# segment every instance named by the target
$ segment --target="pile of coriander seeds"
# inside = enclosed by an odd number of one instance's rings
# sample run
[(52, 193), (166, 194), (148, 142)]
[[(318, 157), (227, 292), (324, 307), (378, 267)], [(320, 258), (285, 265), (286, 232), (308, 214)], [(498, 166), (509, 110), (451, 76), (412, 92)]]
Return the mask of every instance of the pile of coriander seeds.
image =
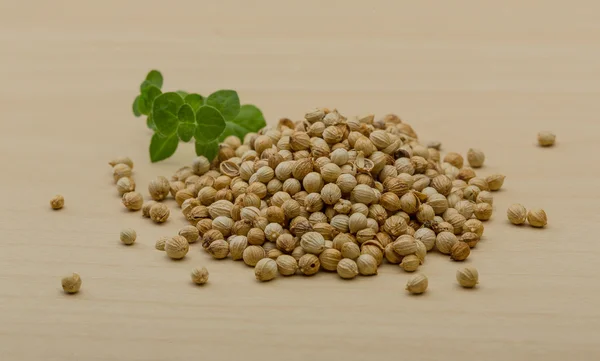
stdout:
[(459, 153), (447, 153), (442, 159), (438, 142), (423, 146), (411, 126), (392, 113), (376, 121), (373, 116), (346, 118), (336, 110), (317, 109), (306, 114), (303, 120), (295, 122), (282, 118), (276, 126), (268, 126), (257, 133), (247, 134), (242, 142), (235, 136), (225, 138), (213, 163), (203, 156), (196, 158), (191, 166), (181, 168), (168, 180), (162, 176), (151, 182), (149, 192), (155, 200), (143, 205), (144, 215), (162, 223), (170, 216), (158, 202), (171, 193), (190, 225), (181, 230), (178, 236), (157, 240), (157, 249), (165, 250), (171, 258), (183, 258), (189, 250), (188, 244), (198, 242), (213, 258), (240, 261), (254, 268), (257, 279), (267, 281), (279, 276), (313, 275), (320, 271), (335, 272), (344, 279), (377, 274), (380, 266), (385, 263), (395, 265), (407, 272), (414, 272), (424, 263), (428, 252), (435, 250), (456, 261), (465, 260), (484, 234), (484, 224), (492, 215), (493, 193), (502, 187), (504, 175), (478, 177), (474, 169), (482, 166), (485, 158), (481, 151), (470, 149), (465, 160)]

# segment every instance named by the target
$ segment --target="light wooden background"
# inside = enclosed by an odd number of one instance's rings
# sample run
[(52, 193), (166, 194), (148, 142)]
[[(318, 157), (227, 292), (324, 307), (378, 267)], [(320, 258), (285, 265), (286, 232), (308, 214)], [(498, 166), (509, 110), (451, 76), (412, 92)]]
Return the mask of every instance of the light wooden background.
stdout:
[[(599, 212), (598, 161), (600, 126), (600, 33), (598, 1), (233, 1), (0, 1), (0, 156), (3, 194), (0, 212), (0, 360), (291, 360), (592, 360), (600, 358)], [(171, 160), (151, 165), (146, 152), (150, 136), (142, 119), (133, 118), (129, 106), (146, 71), (156, 67), (164, 73), (166, 89), (186, 89), (206, 94), (221, 88), (237, 88), (243, 101), (258, 104), (272, 123), (284, 116), (297, 119), (314, 106), (336, 107), (346, 115), (396, 112), (413, 125), (423, 140), (442, 140), (445, 149), (465, 152), (470, 147), (484, 148), (488, 160), (482, 174), (506, 173), (505, 190), (496, 194), (494, 218), (486, 226), (485, 237), (467, 263), (480, 269), (481, 286), (474, 291), (461, 290), (454, 281), (458, 264), (432, 253), (420, 271), (430, 277), (430, 291), (422, 297), (409, 297), (403, 289), (409, 275), (388, 264), (377, 277), (344, 282), (331, 273), (257, 283), (251, 268), (229, 261), (215, 262), (195, 245), (183, 262), (172, 262), (153, 248), (155, 238), (175, 233), (184, 223), (171, 201), (174, 217), (161, 227), (124, 210), (115, 191), (107, 161), (117, 154), (129, 155), (135, 160), (135, 179), (144, 194), (150, 178), (169, 174), (192, 159), (193, 148), (184, 146)], [(510, 226), (505, 219), (505, 209), (513, 202), (546, 209), (550, 224), (545, 230)], [(82, 293), (70, 298), (60, 291), (60, 277), (74, 270), (83, 275)], [(210, 284), (201, 289), (190, 284), (188, 273), (197, 264), (210, 269)], [(558, 134), (558, 146), (546, 150), (535, 146), (536, 133), (546, 128)], [(118, 244), (118, 233), (123, 226), (138, 230), (138, 242), (130, 248)], [(57, 192), (66, 196), (66, 209), (53, 213), (47, 202)]]

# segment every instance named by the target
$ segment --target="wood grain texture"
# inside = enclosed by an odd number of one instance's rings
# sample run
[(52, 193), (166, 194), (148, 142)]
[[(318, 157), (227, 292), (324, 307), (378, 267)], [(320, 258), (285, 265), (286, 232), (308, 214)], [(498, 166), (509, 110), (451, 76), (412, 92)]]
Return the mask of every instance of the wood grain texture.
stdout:
[[(599, 360), (600, 303), (598, 222), (598, 137), (600, 133), (600, 30), (597, 1), (455, 1), (451, 2), (365, 1), (100, 1), (51, 1), (5, 1), (0, 4), (0, 123), (0, 160), (2, 167), (3, 205), (0, 209), (0, 360), (40, 360), (346, 360), (389, 359), (424, 360)], [(205, 94), (220, 88), (237, 88), (243, 101), (260, 105), (271, 123), (284, 116), (297, 119), (314, 106), (336, 107), (345, 114), (397, 112), (426, 140), (442, 140), (445, 149), (465, 152), (470, 146), (484, 149), (488, 159), (482, 174), (506, 173), (505, 189), (496, 194), (493, 220), (486, 224), (485, 237), (466, 263), (478, 267), (482, 284), (474, 291), (459, 289), (454, 280), (457, 264), (431, 253), (421, 271), (430, 277), (430, 291), (422, 297), (408, 297), (403, 288), (409, 276), (390, 264), (382, 268), (379, 276), (344, 282), (332, 274), (281, 279), (265, 284), (256, 283), (252, 269), (238, 262), (213, 260), (196, 245), (182, 262), (172, 262), (152, 247), (159, 236), (174, 234), (184, 223), (172, 199), (173, 218), (161, 227), (124, 210), (114, 188), (107, 161), (115, 155), (126, 154), (135, 159), (135, 180), (145, 195), (150, 178), (170, 173), (193, 158), (193, 147), (183, 147), (171, 160), (150, 165), (147, 152), (150, 136), (143, 121), (131, 116), (130, 105), (142, 76), (153, 67), (165, 74), (165, 87), (194, 90)], [(550, 225), (543, 230), (507, 225), (505, 210), (513, 202), (546, 209)], [(74, 297), (62, 294), (59, 278), (75, 270), (83, 279), (82, 292)], [(210, 284), (200, 289), (189, 282), (189, 270), (203, 264), (210, 270)], [(545, 128), (557, 133), (557, 146), (549, 150), (534, 146), (536, 133)], [(119, 245), (118, 234), (122, 227), (136, 228), (139, 240), (132, 248)], [(65, 195), (65, 209), (52, 212), (47, 203), (56, 192)]]

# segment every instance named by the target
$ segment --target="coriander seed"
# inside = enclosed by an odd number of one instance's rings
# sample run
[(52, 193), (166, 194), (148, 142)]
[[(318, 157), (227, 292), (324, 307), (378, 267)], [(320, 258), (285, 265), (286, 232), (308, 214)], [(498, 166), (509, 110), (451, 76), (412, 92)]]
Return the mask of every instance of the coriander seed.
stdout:
[(243, 260), (246, 265), (254, 267), (259, 261), (267, 256), (264, 248), (256, 245), (249, 245), (243, 252)]
[(156, 223), (163, 223), (169, 218), (170, 212), (169, 208), (164, 204), (160, 203), (157, 203), (152, 206), (149, 213), (151, 220), (155, 222)]
[(320, 253), (319, 258), (320, 263), (322, 268), (327, 271), (336, 271), (339, 262), (342, 258), (341, 252), (336, 249), (330, 248), (332, 249), (326, 249)]
[(115, 158), (108, 163), (110, 166), (114, 167), (118, 164), (124, 164), (130, 167), (131, 168), (133, 168), (133, 161), (128, 157), (122, 156), (120, 156)]
[(165, 251), (166, 242), (170, 239), (170, 237), (162, 236), (164, 237), (160, 237), (155, 243), (155, 247), (156, 249), (161, 251)]
[(64, 204), (64, 197), (61, 195), (57, 195), (51, 199), (50, 202), (51, 208), (54, 210), (58, 210), (63, 208)]
[(283, 254), (277, 257), (276, 261), (278, 270), (281, 275), (286, 276), (290, 276), (295, 274), (298, 269), (298, 261), (292, 256)]
[(478, 277), (479, 277), (477, 269), (473, 267), (465, 267), (458, 270), (457, 269), (456, 278), (460, 285), (465, 288), (471, 288), (475, 287), (478, 283)]
[(425, 275), (421, 274), (418, 274), (414, 276), (407, 282), (406, 289), (408, 291), (412, 294), (422, 294), (427, 290), (428, 284), (428, 279)]
[(530, 225), (537, 228), (541, 228), (547, 225), (547, 217), (545, 211), (541, 209), (531, 209), (527, 214), (527, 220)]
[(467, 155), (467, 159), (471, 167), (475, 168), (479, 168), (482, 167), (485, 160), (485, 156), (483, 152), (481, 150), (472, 148), (468, 150)]
[(148, 188), (150, 196), (156, 201), (160, 201), (164, 199), (168, 195), (171, 190), (171, 185), (167, 179), (167, 178), (160, 176), (150, 182)]
[(256, 264), (255, 269), (255, 275), (256, 279), (262, 282), (269, 281), (276, 278), (278, 270), (277, 263), (273, 259), (267, 258), (263, 258)]
[(452, 247), (450, 252), (451, 258), (452, 259), (456, 261), (462, 261), (466, 259), (470, 254), (470, 246), (464, 242), (456, 242)]
[(351, 279), (355, 277), (359, 274), (357, 263), (353, 260), (348, 258), (344, 258), (338, 263), (337, 268), (337, 272), (340, 277), (344, 279)]
[(72, 274), (72, 275), (62, 278), (61, 283), (63, 289), (65, 293), (72, 294), (79, 292), (82, 282), (81, 278), (80, 278), (79, 274), (75, 273)]
[(554, 145), (556, 137), (554, 133), (546, 131), (539, 132), (537, 137), (539, 145), (543, 147), (549, 147)]
[(130, 177), (123, 177), (118, 180), (116, 184), (117, 190), (120, 196), (121, 196), (126, 193), (134, 191), (136, 186), (135, 181)]
[(179, 230), (178, 235), (185, 237), (189, 244), (194, 243), (198, 240), (199, 236), (199, 231), (195, 226), (189, 225), (185, 226)]
[(376, 259), (372, 255), (368, 254), (361, 254), (356, 260), (357, 267), (360, 274), (364, 276), (377, 275), (378, 271), (378, 263)]
[(513, 204), (508, 208), (507, 213), (508, 220), (512, 223), (516, 225), (519, 225), (524, 224), (527, 218), (527, 211), (525, 207), (523, 205), (519, 204)]
[(191, 274), (191, 278), (194, 283), (200, 285), (207, 283), (209, 277), (209, 273), (206, 267), (197, 267), (192, 270)]
[(189, 250), (189, 244), (187, 240), (183, 237), (178, 235), (171, 238), (167, 241), (165, 245), (165, 249), (167, 256), (171, 258), (176, 260), (181, 259), (185, 257)]
[(135, 230), (130, 228), (126, 228), (128, 229), (123, 229), (120, 233), (120, 240), (123, 244), (128, 245), (132, 245), (135, 241), (137, 236)]
[(150, 201), (144, 202), (142, 206), (142, 216), (146, 218), (150, 218), (150, 211), (152, 207), (153, 206), (158, 203), (157, 202), (152, 200)]
[(401, 262), (400, 266), (404, 271), (409, 272), (413, 272), (417, 270), (420, 264), (420, 260), (419, 259), (415, 254), (411, 254), (404, 257)]
[(306, 254), (299, 258), (298, 262), (300, 271), (305, 275), (310, 276), (315, 274), (319, 271), (320, 267), (320, 263), (319, 259), (316, 255), (312, 254)]
[(129, 192), (122, 195), (122, 202), (124, 206), (128, 209), (132, 211), (137, 211), (141, 209), (143, 204), (143, 198), (141, 194), (137, 192)]
[(116, 164), (113, 168), (113, 176), (115, 183), (121, 178), (126, 177), (131, 177), (132, 173), (131, 169), (128, 165), (120, 163)]

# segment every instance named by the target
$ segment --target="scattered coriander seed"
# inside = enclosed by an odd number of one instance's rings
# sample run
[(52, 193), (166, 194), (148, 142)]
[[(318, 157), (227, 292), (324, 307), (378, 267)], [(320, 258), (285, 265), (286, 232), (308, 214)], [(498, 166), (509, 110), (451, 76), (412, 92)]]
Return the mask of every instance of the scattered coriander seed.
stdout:
[(164, 199), (168, 195), (171, 190), (171, 185), (167, 179), (167, 178), (160, 176), (150, 182), (148, 188), (150, 196), (156, 201), (160, 201)]
[(165, 249), (167, 256), (171, 258), (176, 260), (181, 259), (185, 257), (189, 250), (189, 243), (184, 237), (180, 236), (174, 236), (167, 241), (165, 245)]
[(135, 181), (130, 177), (123, 177), (118, 180), (116, 184), (117, 190), (120, 196), (121, 196), (126, 193), (134, 191), (136, 186)]
[(81, 287), (82, 281), (78, 273), (72, 273), (74, 274), (62, 278), (61, 283), (63, 289), (65, 293), (72, 294), (78, 293)]
[(116, 164), (113, 168), (113, 176), (115, 183), (121, 178), (124, 177), (131, 177), (132, 173), (131, 169), (128, 165), (120, 163)]
[(133, 162), (129, 157), (121, 156), (119, 156), (110, 161), (108, 164), (113, 167), (117, 165), (118, 164), (124, 164), (132, 168), (134, 167)]
[(458, 261), (462, 261), (466, 259), (470, 254), (470, 246), (464, 242), (457, 242), (452, 246), (450, 255), (452, 260)]
[(170, 237), (162, 236), (164, 237), (160, 237), (155, 243), (155, 247), (156, 249), (161, 251), (165, 251), (166, 242), (170, 239)]
[(229, 253), (229, 243), (224, 240), (220, 239), (212, 242), (210, 244), (206, 249), (208, 253), (216, 259), (223, 259), (227, 257)]
[(458, 282), (462, 287), (467, 288), (471, 288), (475, 287), (478, 283), (478, 277), (479, 277), (477, 269), (469, 266), (470, 267), (466, 267), (458, 269), (456, 274), (456, 278)]
[(157, 203), (152, 206), (149, 213), (151, 220), (155, 222), (156, 223), (163, 223), (169, 218), (170, 212), (169, 208), (164, 204), (160, 203)]
[(471, 167), (475, 168), (479, 168), (482, 167), (485, 160), (485, 156), (483, 152), (481, 150), (472, 148), (468, 150), (467, 155), (467, 159)]
[(144, 202), (142, 206), (142, 216), (146, 218), (150, 218), (150, 211), (152, 207), (153, 206), (158, 203), (157, 202), (152, 200), (150, 201)]
[(508, 220), (513, 224), (518, 225), (524, 224), (527, 218), (527, 211), (525, 207), (523, 205), (519, 204), (513, 204), (508, 208), (507, 213)]
[(344, 258), (338, 263), (337, 268), (337, 272), (340, 277), (344, 279), (351, 279), (355, 277), (359, 274), (357, 263), (353, 260), (348, 258)]
[(539, 132), (537, 137), (539, 145), (543, 147), (549, 147), (554, 145), (556, 137), (554, 133), (546, 131)]
[(273, 280), (277, 276), (278, 268), (276, 261), (269, 258), (263, 258), (256, 264), (255, 269), (255, 275), (256, 279), (262, 282)]
[(541, 228), (547, 225), (547, 217), (545, 211), (541, 209), (533, 209), (528, 211), (527, 216), (527, 220), (530, 225), (537, 228)]
[(128, 229), (123, 229), (120, 233), (120, 239), (123, 244), (128, 245), (132, 245), (135, 241), (137, 237), (135, 230), (131, 228), (126, 228)]
[(178, 235), (185, 237), (189, 244), (194, 243), (198, 240), (199, 236), (199, 231), (195, 226), (187, 225), (189, 226), (185, 226), (179, 230)]
[(200, 285), (207, 283), (209, 277), (209, 273), (206, 267), (197, 267), (192, 270), (191, 274), (191, 278), (194, 283)]
[(137, 211), (141, 209), (143, 204), (143, 198), (141, 194), (137, 192), (129, 192), (122, 195), (122, 202), (124, 206), (128, 209), (132, 211)]
[(61, 195), (55, 195), (50, 201), (51, 208), (54, 210), (58, 210), (63, 208), (64, 204), (64, 197)]
[(406, 289), (406, 290), (412, 294), (421, 294), (425, 292), (427, 290), (428, 286), (428, 278), (424, 275), (422, 274), (418, 274), (414, 276), (407, 282)]
[(486, 181), (491, 192), (492, 191), (498, 191), (502, 186), (504, 182), (505, 178), (505, 176), (500, 174), (494, 174), (487, 177), (486, 176)]
[(342, 245), (341, 250), (342, 257), (345, 258), (353, 259), (353, 260), (357, 259), (360, 255), (361, 254), (359, 246), (356, 244), (351, 242), (347, 242)]
[(454, 245), (458, 240), (455, 234), (451, 232), (443, 231), (438, 234), (436, 238), (436, 246), (439, 251), (444, 254), (450, 254), (451, 250)]

